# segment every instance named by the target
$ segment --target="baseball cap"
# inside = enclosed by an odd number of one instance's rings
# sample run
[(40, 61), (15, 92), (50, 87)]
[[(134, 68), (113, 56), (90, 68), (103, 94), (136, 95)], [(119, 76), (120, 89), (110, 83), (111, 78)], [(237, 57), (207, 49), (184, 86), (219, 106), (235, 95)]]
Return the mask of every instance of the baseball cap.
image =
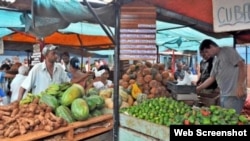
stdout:
[(58, 46), (53, 45), (51, 44), (47, 44), (49, 45), (45, 45), (42, 51), (42, 53), (44, 56), (48, 54), (48, 52), (54, 50), (58, 49)]

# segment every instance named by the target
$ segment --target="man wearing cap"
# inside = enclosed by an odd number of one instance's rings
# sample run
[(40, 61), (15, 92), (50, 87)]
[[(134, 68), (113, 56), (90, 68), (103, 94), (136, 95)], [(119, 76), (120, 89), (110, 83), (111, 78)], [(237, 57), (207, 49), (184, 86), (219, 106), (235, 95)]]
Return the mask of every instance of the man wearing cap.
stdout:
[(34, 65), (32, 69), (30, 71), (27, 77), (23, 82), (21, 85), (19, 92), (18, 100), (21, 100), (25, 91), (31, 91), (32, 94), (38, 94), (45, 90), (51, 84), (55, 83), (59, 84), (65, 82), (70, 82), (70, 79), (60, 63), (56, 63), (58, 57), (57, 53), (57, 49), (58, 47), (51, 44), (49, 44), (43, 47), (42, 54), (45, 58), (43, 62)]

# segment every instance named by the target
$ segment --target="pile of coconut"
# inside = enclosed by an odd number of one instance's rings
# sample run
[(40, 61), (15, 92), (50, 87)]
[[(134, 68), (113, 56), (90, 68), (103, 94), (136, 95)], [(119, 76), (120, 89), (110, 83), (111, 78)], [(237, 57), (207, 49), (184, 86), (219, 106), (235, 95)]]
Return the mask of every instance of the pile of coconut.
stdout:
[(138, 94), (142, 93), (147, 95), (147, 98), (151, 98), (164, 96), (169, 97), (169, 93), (166, 88), (167, 86), (167, 81), (174, 81), (174, 77), (170, 71), (169, 70), (165, 70), (165, 65), (160, 63), (156, 63), (154, 64), (150, 62), (138, 62), (135, 64), (131, 64), (126, 72), (122, 76), (122, 77), (119, 81), (119, 85), (126, 89), (128, 93), (130, 93), (134, 99), (137, 99)]

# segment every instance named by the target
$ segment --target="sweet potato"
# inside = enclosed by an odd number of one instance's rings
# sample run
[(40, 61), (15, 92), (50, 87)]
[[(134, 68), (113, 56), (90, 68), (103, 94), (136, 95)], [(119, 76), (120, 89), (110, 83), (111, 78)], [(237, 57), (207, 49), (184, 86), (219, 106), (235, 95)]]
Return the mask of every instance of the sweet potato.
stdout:
[(17, 122), (19, 126), (20, 134), (22, 135), (26, 133), (27, 131), (25, 127), (22, 123), (20, 119), (18, 119)]
[(13, 111), (11, 113), (10, 117), (15, 117), (19, 111), (19, 109), (13, 109)]
[(20, 131), (18, 129), (14, 129), (13, 132), (12, 130), (8, 136), (9, 137), (11, 138), (20, 134)]
[(8, 137), (11, 132), (12, 131), (16, 128), (14, 126), (10, 126), (5, 130), (4, 135), (6, 137)]
[(0, 113), (3, 117), (3, 115), (8, 116), (12, 115), (11, 114), (11, 112), (9, 111), (0, 111)]

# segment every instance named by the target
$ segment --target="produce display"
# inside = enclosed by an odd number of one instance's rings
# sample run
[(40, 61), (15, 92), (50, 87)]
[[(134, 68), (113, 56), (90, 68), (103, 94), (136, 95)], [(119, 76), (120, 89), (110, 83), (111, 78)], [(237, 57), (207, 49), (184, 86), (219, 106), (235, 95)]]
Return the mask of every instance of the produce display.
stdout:
[(139, 62), (135, 64), (131, 64), (125, 74), (122, 75), (122, 77), (119, 82), (119, 85), (123, 87), (127, 92), (131, 94), (134, 99), (136, 100), (138, 95), (142, 93), (147, 95), (148, 98), (152, 98), (162, 96), (167, 96), (168, 98), (169, 94), (167, 90), (166, 91), (167, 81), (173, 81), (174, 79), (173, 75), (169, 72), (170, 71), (165, 70), (165, 65), (159, 63), (153, 64), (149, 62)]
[[(16, 136), (25, 134), (29, 132), (41, 130), (50, 131), (54, 130), (67, 125), (67, 122), (61, 118), (54, 115), (53, 110), (52, 108), (47, 105), (43, 103), (39, 103), (39, 99), (40, 98), (36, 97), (28, 104), (21, 104), (17, 101), (5, 106), (0, 106), (0, 138), (7, 137), (11, 138)], [(27, 96), (30, 97), (32, 96)]]
[(250, 124), (246, 116), (237, 114), (234, 109), (226, 109), (219, 106), (212, 105), (208, 107), (193, 108), (181, 101), (177, 101), (171, 98), (160, 97), (158, 98), (148, 99), (137, 105), (120, 109), (120, 112), (141, 119), (154, 123), (167, 126), (174, 125), (183, 125), (181, 124), (188, 125), (235, 125)]
[(57, 129), (60, 127), (65, 126), (69, 123), (86, 120), (89, 118), (102, 115), (101, 109), (104, 107), (105, 103), (103, 98), (99, 95), (95, 95), (85, 96), (85, 90), (79, 84), (66, 83), (60, 84), (52, 84), (45, 90), (38, 95), (33, 95), (32, 93), (28, 93), (21, 101), (16, 101), (8, 105), (0, 106), (0, 137), (13, 137), (18, 135), (22, 135), (32, 131), (44, 130), (49, 132)]
[[(131, 64), (125, 74), (123, 74), (121, 79), (119, 81), (119, 104), (120, 108), (128, 107), (140, 103), (145, 100), (148, 99), (161, 96), (169, 97), (170, 95), (166, 88), (167, 84), (167, 81), (172, 81), (175, 79), (174, 78), (169, 71), (165, 70), (165, 68), (164, 64), (153, 64), (149, 62), (139, 62), (136, 64)], [(113, 104), (114, 91), (113, 88), (109, 88), (104, 90), (100, 90), (99, 92), (94, 88), (90, 88), (92, 89), (87, 90), (87, 95), (94, 95), (99, 94), (105, 101), (105, 107), (108, 108), (112, 109), (114, 105)]]

